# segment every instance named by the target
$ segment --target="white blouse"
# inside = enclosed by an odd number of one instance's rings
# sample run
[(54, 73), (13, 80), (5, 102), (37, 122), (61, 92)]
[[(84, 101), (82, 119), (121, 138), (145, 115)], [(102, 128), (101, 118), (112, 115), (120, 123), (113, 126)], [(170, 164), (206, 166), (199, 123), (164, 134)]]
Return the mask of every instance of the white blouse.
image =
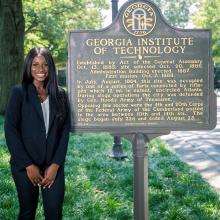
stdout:
[(42, 103), (41, 104), (42, 109), (43, 113), (44, 120), (46, 131), (46, 135), (47, 137), (49, 126), (49, 95), (46, 100)]

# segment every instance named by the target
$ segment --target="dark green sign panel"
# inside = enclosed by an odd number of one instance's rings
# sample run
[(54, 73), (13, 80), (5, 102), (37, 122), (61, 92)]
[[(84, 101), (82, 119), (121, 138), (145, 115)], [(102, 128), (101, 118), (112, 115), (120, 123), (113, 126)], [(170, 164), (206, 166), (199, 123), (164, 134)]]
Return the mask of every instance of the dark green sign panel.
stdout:
[(71, 31), (69, 35), (68, 90), (72, 114), (72, 128), (79, 131), (106, 131), (127, 133), (131, 132), (155, 130), (187, 130), (212, 129), (216, 123), (216, 99), (213, 89), (213, 64), (211, 58), (210, 41), (211, 35), (210, 30), (187, 30), (174, 28), (167, 24), (157, 6), (149, 1), (130, 1), (123, 5), (114, 22), (107, 28), (94, 31)]

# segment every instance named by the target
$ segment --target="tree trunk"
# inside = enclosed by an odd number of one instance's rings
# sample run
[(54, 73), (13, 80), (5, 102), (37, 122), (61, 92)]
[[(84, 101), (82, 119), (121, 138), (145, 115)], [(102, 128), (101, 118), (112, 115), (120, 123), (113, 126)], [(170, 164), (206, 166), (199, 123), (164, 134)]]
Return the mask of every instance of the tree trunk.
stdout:
[(0, 0), (0, 114), (4, 114), (6, 109), (8, 99), (10, 90), (12, 86), (20, 82), (21, 78), (21, 74), (23, 63), (23, 57), (24, 35), (24, 20), (22, 8), (22, 0)]

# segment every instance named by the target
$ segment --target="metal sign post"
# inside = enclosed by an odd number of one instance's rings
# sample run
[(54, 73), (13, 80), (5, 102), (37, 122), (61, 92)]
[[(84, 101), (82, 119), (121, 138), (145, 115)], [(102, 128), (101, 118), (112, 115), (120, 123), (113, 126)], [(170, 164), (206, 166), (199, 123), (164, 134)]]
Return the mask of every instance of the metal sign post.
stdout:
[[(127, 156), (128, 155), (124, 154), (121, 141), (121, 137), (119, 136), (114, 136), (114, 142), (112, 148), (112, 155), (111, 153), (110, 157), (115, 159), (120, 160), (127, 158)], [(118, 12), (118, 0), (112, 0), (112, 22), (116, 16)]]
[(139, 220), (148, 219), (148, 148), (145, 144), (150, 141), (141, 133), (137, 133), (134, 138), (132, 143), (133, 145), (134, 170), (134, 184), (133, 182), (134, 188), (134, 218), (135, 220)]
[(134, 193), (133, 198), (134, 196), (134, 220), (147, 220), (149, 219), (148, 198), (148, 143), (153, 139), (159, 136), (165, 135), (170, 133), (169, 129), (163, 131), (149, 131), (149, 134), (146, 134), (139, 132), (135, 134), (127, 135), (123, 135), (125, 138), (132, 142), (133, 151), (134, 167), (133, 185)]

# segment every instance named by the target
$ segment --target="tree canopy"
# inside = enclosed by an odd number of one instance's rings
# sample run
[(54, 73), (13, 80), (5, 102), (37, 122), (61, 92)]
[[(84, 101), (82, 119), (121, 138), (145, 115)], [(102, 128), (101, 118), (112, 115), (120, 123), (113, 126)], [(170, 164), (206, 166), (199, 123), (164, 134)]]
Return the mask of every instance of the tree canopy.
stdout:
[(212, 46), (214, 62), (217, 64), (220, 64), (220, 37), (219, 39), (220, 33), (220, 1), (218, 0), (202, 0), (199, 5), (199, 9), (197, 13), (194, 15), (193, 22), (200, 28), (208, 28), (212, 30)]
[(101, 9), (106, 9), (110, 6), (107, 4), (107, 0), (40, 0), (36, 1), (32, 0), (23, 0), (23, 9), (25, 20), (25, 53), (35, 46), (44, 46), (49, 48), (52, 52), (54, 57), (58, 64), (65, 64), (67, 57), (67, 39), (68, 31), (74, 29), (91, 29), (100, 28), (104, 19), (101, 13)]
[(160, 8), (163, 14), (169, 23), (170, 24), (175, 27), (179, 27), (183, 28), (188, 24), (189, 20), (190, 10), (190, 6), (194, 3), (198, 1), (196, 0), (180, 0), (176, 1), (170, 0), (154, 0), (154, 1)]
[[(25, 20), (25, 53), (35, 46), (46, 46), (51, 50), (58, 64), (64, 65), (67, 59), (67, 34), (69, 30), (75, 29), (79, 30), (86, 29), (97, 29), (102, 27), (103, 20), (104, 18), (101, 12), (102, 9), (108, 9), (111, 1), (105, 0), (41, 0), (37, 1), (31, 0), (22, 0)], [(153, 0), (161, 8), (162, 12), (170, 24), (177, 27), (185, 27), (189, 19), (189, 7), (197, 0), (181, 0), (177, 1), (167, 0)]]

